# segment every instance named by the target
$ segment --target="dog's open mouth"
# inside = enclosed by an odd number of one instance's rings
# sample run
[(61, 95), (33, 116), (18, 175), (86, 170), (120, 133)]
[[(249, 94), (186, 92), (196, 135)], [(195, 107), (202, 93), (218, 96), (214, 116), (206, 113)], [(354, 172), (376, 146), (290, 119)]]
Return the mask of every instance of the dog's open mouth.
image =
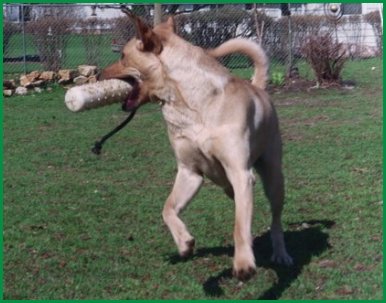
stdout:
[(123, 102), (122, 106), (122, 110), (127, 112), (131, 112), (139, 106), (139, 97), (140, 89), (138, 80), (134, 77), (130, 76), (127, 77), (122, 79), (123, 78), (119, 79), (122, 80), (128, 83), (132, 86), (132, 90), (127, 99)]

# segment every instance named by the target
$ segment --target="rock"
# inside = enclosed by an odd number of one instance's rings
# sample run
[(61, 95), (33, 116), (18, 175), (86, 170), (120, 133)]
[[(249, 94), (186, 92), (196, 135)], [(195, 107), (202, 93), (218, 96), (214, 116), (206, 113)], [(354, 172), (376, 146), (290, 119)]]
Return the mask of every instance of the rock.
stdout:
[(81, 76), (79, 76), (75, 78), (74, 78), (73, 82), (77, 85), (82, 85), (88, 82), (88, 78), (85, 76), (79, 75)]
[(5, 96), (9, 97), (13, 95), (13, 90), (9, 89), (4, 89), (3, 92), (3, 96)]
[(31, 81), (30, 80), (26, 75), (22, 75), (20, 78), (20, 85), (23, 87), (27, 87), (31, 85)]
[(97, 71), (97, 66), (87, 65), (80, 65), (79, 67), (78, 65), (78, 70), (79, 74), (83, 76), (88, 77), (95, 75)]
[(40, 93), (44, 90), (39, 87), (35, 87), (34, 90), (36, 93)]
[(77, 73), (77, 71), (76, 70), (66, 69), (64, 70), (59, 70), (58, 75), (60, 79), (59, 81), (61, 80), (66, 81), (70, 81), (76, 77)]
[(39, 87), (44, 85), (45, 83), (45, 81), (43, 80), (36, 80), (38, 81), (33, 81), (35, 82), (31, 83), (31, 87)]
[(39, 79), (46, 81), (54, 81), (56, 77), (56, 73), (52, 71), (45, 71), (40, 74)]
[(16, 88), (15, 93), (15, 94), (20, 95), (26, 95), (28, 91), (26, 87), (20, 86)]
[(39, 79), (40, 73), (41, 72), (36, 71), (34, 71), (28, 74), (24, 75), (23, 74), (20, 78), (20, 85), (24, 87), (28, 87), (32, 85), (31, 84)]
[(65, 85), (70, 83), (73, 81), (70, 79), (59, 79), (58, 82), (58, 84)]
[(95, 76), (91, 76), (90, 78), (89, 76), (88, 82), (91, 83), (96, 83), (97, 81), (97, 77)]
[(16, 87), (15, 80), (11, 79), (12, 80), (4, 80), (3, 83), (3, 89), (15, 89)]
[(41, 73), (37, 71), (34, 71), (26, 75), (29, 80), (30, 78), (31, 83), (32, 82), (38, 79)]

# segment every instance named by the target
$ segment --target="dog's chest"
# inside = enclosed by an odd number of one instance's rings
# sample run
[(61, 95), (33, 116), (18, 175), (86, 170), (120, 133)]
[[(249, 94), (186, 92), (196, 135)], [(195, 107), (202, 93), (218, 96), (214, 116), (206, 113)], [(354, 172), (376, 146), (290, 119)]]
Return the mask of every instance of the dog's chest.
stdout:
[(197, 125), (197, 119), (193, 113), (185, 108), (182, 108), (175, 106), (170, 105), (166, 102), (162, 107), (163, 116), (167, 124), (168, 128), (174, 133), (179, 133), (187, 131), (187, 132), (191, 132), (191, 129)]
[(175, 153), (178, 162), (181, 162), (185, 165), (196, 171), (199, 171), (207, 176), (216, 183), (222, 186), (228, 185), (222, 165), (214, 155), (214, 141), (211, 130), (206, 128), (202, 123), (198, 123), (191, 117), (178, 112), (175, 108), (170, 108), (163, 106), (163, 113), (167, 124), (170, 141)]
[(202, 124), (197, 114), (193, 111), (189, 110), (185, 107), (181, 108), (174, 106), (170, 105), (166, 103), (162, 107), (162, 112), (167, 125), (169, 135), (172, 142), (177, 141), (186, 142), (190, 147), (190, 149), (194, 150), (203, 148), (203, 134), (205, 134), (204, 126)]

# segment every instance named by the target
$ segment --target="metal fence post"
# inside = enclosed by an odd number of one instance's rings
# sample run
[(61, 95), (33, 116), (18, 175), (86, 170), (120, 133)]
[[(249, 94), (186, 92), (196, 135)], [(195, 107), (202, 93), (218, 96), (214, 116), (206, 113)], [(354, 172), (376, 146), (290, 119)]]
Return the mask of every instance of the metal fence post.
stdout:
[(23, 66), (24, 74), (28, 73), (27, 72), (26, 61), (26, 50), (25, 27), (24, 4), (21, 4), (21, 13), (22, 29), (22, 33), (23, 51)]
[(288, 3), (288, 12), (289, 10), (288, 17), (288, 46), (289, 50), (288, 55), (288, 61), (287, 74), (289, 78), (291, 75), (291, 71), (293, 63), (292, 42), (292, 26), (290, 8), (290, 3)]
[(154, 26), (155, 26), (161, 23), (162, 15), (162, 9), (161, 4), (154, 4)]

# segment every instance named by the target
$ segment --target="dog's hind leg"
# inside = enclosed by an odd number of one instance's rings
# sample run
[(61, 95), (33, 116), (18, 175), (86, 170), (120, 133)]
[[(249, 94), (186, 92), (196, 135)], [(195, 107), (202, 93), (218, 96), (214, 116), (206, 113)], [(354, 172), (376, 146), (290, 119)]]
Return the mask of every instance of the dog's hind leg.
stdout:
[(191, 236), (182, 220), (177, 216), (191, 200), (198, 191), (201, 185), (203, 180), (202, 176), (184, 167), (179, 167), (175, 182), (172, 190), (164, 206), (162, 215), (165, 223), (168, 227), (178, 248), (180, 256), (185, 257), (189, 256), (193, 251), (195, 242), (193, 237)]
[(286, 265), (292, 265), (293, 262), (286, 250), (281, 221), (281, 216), (283, 208), (284, 194), (284, 180), (281, 167), (281, 147), (277, 146), (273, 151), (264, 153), (254, 165), (262, 180), (265, 193), (270, 202), (272, 215), (271, 229), (270, 231), (273, 250), (273, 254), (270, 261)]

